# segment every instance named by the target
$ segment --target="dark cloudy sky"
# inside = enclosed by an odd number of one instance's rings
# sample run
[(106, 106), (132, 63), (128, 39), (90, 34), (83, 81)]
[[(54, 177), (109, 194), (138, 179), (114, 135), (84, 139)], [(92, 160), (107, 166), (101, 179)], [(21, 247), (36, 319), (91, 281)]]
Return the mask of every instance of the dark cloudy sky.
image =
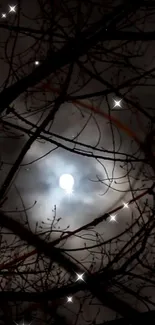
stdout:
[[(47, 221), (47, 218), (52, 218), (54, 206), (56, 206), (57, 215), (61, 220), (57, 227), (75, 229), (128, 200), (131, 199), (130, 186), (137, 188), (143, 184), (143, 177), (140, 170), (144, 171), (144, 166), (140, 163), (136, 164), (130, 175), (130, 185), (125, 171), (120, 161), (115, 164), (111, 161), (94, 159), (75, 154), (61, 148), (55, 149), (55, 146), (42, 140), (37, 140), (32, 146), (25, 157), (8, 194), (8, 198), (3, 209), (8, 212), (13, 210), (22, 209), (22, 204), (19, 192), (26, 207), (30, 224), (33, 231), (36, 222)], [(92, 116), (90, 111), (82, 108), (82, 114), (78, 107), (70, 103), (64, 103), (60, 108), (50, 129), (51, 132), (82, 142), (89, 145), (130, 154), (134, 154), (138, 147), (136, 143), (122, 131), (111, 125), (106, 119), (96, 114)], [(104, 98), (93, 102), (93, 106), (99, 106), (101, 111), (106, 112), (111, 108), (111, 114), (135, 132), (140, 139), (144, 139), (144, 135), (148, 127), (148, 121), (140, 114), (140, 122), (135, 117), (134, 111), (129, 111), (126, 101), (122, 100), (122, 108), (113, 109), (115, 97), (114, 93), (109, 95), (109, 108)], [(0, 181), (2, 183), (10, 168), (18, 156), (28, 137), (18, 130), (14, 130), (14, 139), (1, 133), (0, 142), (1, 161), (3, 162)], [(133, 205), (129, 211), (119, 212), (117, 219), (118, 223), (104, 222), (96, 229), (103, 235), (105, 239), (111, 237), (122, 230), (130, 219), (131, 211), (137, 211)], [(138, 102), (149, 108), (154, 103), (155, 95), (151, 87), (135, 87), (131, 92), (132, 101)], [(133, 61), (137, 68), (146, 66), (148, 70), (152, 68), (154, 63), (153, 42), (140, 47), (139, 52), (143, 53), (142, 58)], [(35, 2), (31, 2), (31, 6), (27, 1), (21, 1), (20, 6), (25, 15), (21, 14), (21, 25), (38, 28), (36, 23), (31, 19), (27, 20), (27, 16), (35, 17), (37, 9)], [(104, 77), (109, 83), (126, 80), (134, 75), (132, 71), (126, 67), (122, 67), (119, 78), (114, 75), (118, 70), (117, 61), (115, 66), (104, 72)], [(59, 179), (61, 175), (67, 173), (74, 177), (75, 182), (73, 195), (68, 196), (59, 186)], [(15, 111), (22, 111), (24, 117), (36, 124), (41, 117), (40, 113), (32, 115), (26, 111), (23, 95), (14, 102)], [(46, 51), (43, 47), (37, 54), (30, 48), (28, 56), (32, 56), (32, 62), (21, 74), (23, 77), (27, 70), (30, 73), (34, 68), (34, 59), (41, 60)], [(29, 37), (18, 38), (16, 49), (16, 53), (22, 52), (31, 46), (32, 41)], [(81, 87), (82, 79), (76, 66), (68, 93)], [(0, 66), (1, 71), (0, 78), (2, 88), (8, 72), (8, 64), (4, 58), (5, 52), (3, 48)], [(84, 89), (76, 94), (90, 93), (101, 90), (103, 86), (95, 81), (90, 81)], [(27, 105), (37, 107), (45, 102), (39, 102), (39, 95), (44, 101), (44, 96), (36, 93), (34, 99), (29, 101)], [(82, 245), (82, 240), (72, 238), (65, 247), (76, 247)], [(10, 35), (2, 29), (0, 33), (1, 42)], [(1, 2), (1, 11), (7, 11), (8, 1)], [(95, 67), (102, 70), (107, 63), (98, 63)], [(25, 126), (25, 125), (9, 116), (9, 121)], [(9, 53), (13, 43), (13, 38), (7, 46), (7, 53)], [(132, 44), (130, 50), (136, 53), (138, 48)], [(21, 219), (21, 214), (16, 213), (11, 215), (16, 218)], [(91, 312), (87, 306), (86, 313), (89, 319)], [(70, 308), (76, 309), (79, 305), (73, 304)], [(57, 84), (56, 75), (52, 80)], [(14, 19), (12, 14), (8, 20)], [(114, 149), (113, 138), (116, 144)], [(100, 315), (100, 321), (104, 316)], [(26, 58), (22, 57), (24, 63)], [(114, 41), (113, 46), (118, 42)], [(51, 100), (52, 95), (48, 95)], [(77, 257), (82, 255), (77, 253)], [(111, 46), (110, 42), (107, 47)], [(92, 261), (88, 260), (88, 264)], [(105, 308), (104, 317), (106, 313)]]

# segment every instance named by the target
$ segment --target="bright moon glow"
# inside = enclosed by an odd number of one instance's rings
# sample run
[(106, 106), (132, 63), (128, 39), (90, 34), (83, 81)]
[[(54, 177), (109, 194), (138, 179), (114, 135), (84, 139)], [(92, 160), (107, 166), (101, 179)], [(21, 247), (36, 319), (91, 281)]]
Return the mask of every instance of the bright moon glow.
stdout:
[(72, 175), (68, 174), (63, 174), (60, 178), (59, 183), (60, 187), (66, 191), (68, 193), (72, 193), (74, 184), (74, 179)]

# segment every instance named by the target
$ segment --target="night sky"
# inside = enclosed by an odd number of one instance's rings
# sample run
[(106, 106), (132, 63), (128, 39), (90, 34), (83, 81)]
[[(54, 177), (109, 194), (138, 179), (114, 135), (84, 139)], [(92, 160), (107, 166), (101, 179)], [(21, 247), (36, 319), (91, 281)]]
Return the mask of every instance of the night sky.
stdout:
[[(0, 130), (0, 186), (0, 209), (6, 216), (20, 223), (30, 232), (35, 233), (48, 231), (49, 236), (40, 236), (46, 243), (62, 237), (63, 232), (77, 229), (106, 214), (108, 218), (60, 242), (57, 246), (62, 254), (71, 259), (84, 274), (85, 289), (67, 292), (44, 304), (34, 306), (35, 300), (28, 302), (9, 298), (9, 292), (42, 292), (76, 283), (76, 269), (70, 272), (51, 255), (45, 253), (44, 249), (39, 251), (36, 243), (36, 253), (26, 259), (20, 259), (9, 268), (3, 265), (33, 250), (35, 245), (13, 229), (9, 222), (1, 230), (1, 260), (0, 273), (1, 293), (8, 292), (8, 296), (1, 309), (0, 318), (1, 323), (23, 322), (41, 324), (100, 324), (107, 320), (110, 325), (115, 318), (126, 317), (126, 323), (136, 318), (138, 313), (154, 310), (154, 233), (154, 196), (147, 194), (154, 181), (154, 155), (153, 151), (154, 109), (154, 36), (141, 36), (148, 32), (153, 32), (152, 24), (155, 12), (155, 7), (146, 7), (147, 1), (137, 4), (121, 1), (31, 1), (24, 0), (12, 3), (0, 1), (0, 101), (1, 105)], [(70, 174), (74, 179), (74, 185), (70, 195), (58, 185), (62, 174)], [(26, 145), (49, 114), (48, 121), (28, 147), (19, 164), (18, 160)], [(117, 298), (122, 300), (122, 312), (117, 307), (117, 303), (109, 302), (105, 292), (114, 294)], [(129, 265), (110, 278), (111, 271), (121, 268), (129, 260)], [(12, 178), (8, 177), (16, 164), (17, 166)], [(100, 243), (98, 247), (90, 249), (86, 248)], [(67, 296), (74, 298), (72, 302), (67, 302)], [(108, 280), (103, 272), (108, 269)], [(143, 247), (138, 256), (134, 255), (138, 250)], [(123, 233), (118, 242), (116, 236)], [(60, 100), (57, 110), (54, 106)], [(91, 278), (93, 273), (97, 274), (96, 278)], [(140, 199), (135, 198), (144, 193)], [(9, 309), (10, 317), (6, 316)], [(54, 111), (54, 116), (49, 115)]]

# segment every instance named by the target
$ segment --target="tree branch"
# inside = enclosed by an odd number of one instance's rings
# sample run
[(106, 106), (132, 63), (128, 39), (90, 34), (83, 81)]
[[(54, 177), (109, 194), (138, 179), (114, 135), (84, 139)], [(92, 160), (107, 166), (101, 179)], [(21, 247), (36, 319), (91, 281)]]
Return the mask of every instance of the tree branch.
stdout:
[(96, 23), (81, 34), (80, 37), (70, 40), (62, 49), (55, 53), (53, 52), (47, 57), (43, 63), (30, 74), (2, 91), (0, 95), (0, 100), (1, 106), (0, 111), (1, 113), (21, 94), (29, 88), (34, 86), (47, 77), (51, 74), (55, 72), (59, 69), (76, 60), (83, 55), (86, 54), (91, 47), (96, 45), (100, 41), (104, 41), (106, 25), (107, 23), (109, 28), (115, 28), (117, 22), (121, 23), (120, 22), (133, 11), (137, 10), (143, 1), (138, 0), (132, 3), (128, 6), (117, 6), (111, 14), (105, 15), (103, 19)]
[[(57, 289), (57, 288), (52, 290), (48, 293), (33, 293), (13, 292), (8, 294), (4, 292), (0, 293), (0, 299), (14, 300), (38, 301), (46, 299), (52, 299), (52, 291), (53, 293), (53, 299), (55, 299), (57, 295), (61, 296), (69, 290), (69, 292), (76, 292), (84, 288), (91, 291), (91, 293), (95, 296), (106, 306), (111, 309), (116, 311), (121, 315), (131, 320), (134, 319), (139, 319), (140, 315), (137, 311), (125, 302), (116, 297), (111, 293), (104, 290), (97, 279), (93, 277), (93, 282), (91, 275), (86, 275), (86, 279), (84, 283), (83, 282), (77, 285), (73, 284), (69, 286), (64, 287)], [(0, 226), (7, 228), (19, 236), (19, 238), (25, 241), (30, 245), (35, 246), (37, 249), (38, 253), (43, 253), (51, 259), (51, 260), (56, 262), (69, 272), (73, 276), (75, 272), (79, 273), (83, 272), (79, 266), (74, 263), (69, 259), (62, 254), (58, 248), (53, 247), (52, 242), (51, 244), (47, 243), (43, 240), (28, 230), (23, 226), (16, 221), (6, 215), (0, 210)]]

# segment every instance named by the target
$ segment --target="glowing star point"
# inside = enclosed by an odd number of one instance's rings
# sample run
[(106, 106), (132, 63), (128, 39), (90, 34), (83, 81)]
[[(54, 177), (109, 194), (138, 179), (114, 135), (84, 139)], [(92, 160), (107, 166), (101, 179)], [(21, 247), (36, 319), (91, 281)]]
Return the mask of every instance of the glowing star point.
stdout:
[(9, 5), (9, 14), (11, 12), (15, 13), (16, 11), (16, 5), (14, 6)]
[(129, 208), (128, 203), (122, 203), (124, 204), (124, 208)]
[(39, 65), (39, 61), (35, 61), (35, 65)]
[(4, 18), (6, 18), (6, 13), (2, 13), (1, 17)]
[(83, 274), (77, 274), (76, 272), (77, 277), (76, 281), (80, 281), (78, 280), (84, 281), (83, 276), (84, 276), (84, 272)]
[(67, 194), (71, 194), (73, 192), (74, 180), (73, 176), (69, 174), (64, 174), (60, 177), (59, 182), (59, 186), (64, 190), (65, 190)]
[(70, 296), (71, 297), (67, 297), (67, 302), (72, 303), (73, 302), (73, 298)]
[(111, 215), (110, 218), (110, 222), (117, 222), (116, 219), (116, 215)]
[(121, 100), (114, 100), (115, 104), (114, 107), (121, 107)]

